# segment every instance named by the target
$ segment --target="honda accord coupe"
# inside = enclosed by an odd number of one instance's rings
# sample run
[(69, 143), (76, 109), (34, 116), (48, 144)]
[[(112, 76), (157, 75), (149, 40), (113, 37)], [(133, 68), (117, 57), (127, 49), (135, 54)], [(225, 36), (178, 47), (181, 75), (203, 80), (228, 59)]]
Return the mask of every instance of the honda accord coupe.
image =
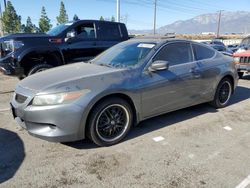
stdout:
[(120, 142), (128, 133), (131, 126), (151, 117), (202, 103), (209, 102), (216, 108), (226, 107), (237, 85), (238, 77), (232, 57), (227, 57), (206, 45), (186, 40), (155, 38), (137, 38), (120, 43), (104, 52), (88, 63), (77, 63), (56, 68), (35, 74), (21, 81), (16, 87), (11, 104), (13, 115), (16, 121), (32, 135), (48, 141), (65, 142), (80, 140), (88, 137), (96, 144), (100, 146), (108, 146)]

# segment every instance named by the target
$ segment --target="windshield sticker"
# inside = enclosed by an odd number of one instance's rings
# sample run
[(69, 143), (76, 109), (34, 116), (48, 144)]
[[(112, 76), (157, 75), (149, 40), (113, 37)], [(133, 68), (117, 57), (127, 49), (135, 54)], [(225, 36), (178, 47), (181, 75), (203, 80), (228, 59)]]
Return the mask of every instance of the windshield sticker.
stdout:
[(136, 47), (143, 48), (152, 48), (156, 45), (155, 44), (151, 44), (141, 43)]
[(69, 26), (73, 24), (73, 22), (68, 22), (70, 23), (65, 23), (65, 25)]

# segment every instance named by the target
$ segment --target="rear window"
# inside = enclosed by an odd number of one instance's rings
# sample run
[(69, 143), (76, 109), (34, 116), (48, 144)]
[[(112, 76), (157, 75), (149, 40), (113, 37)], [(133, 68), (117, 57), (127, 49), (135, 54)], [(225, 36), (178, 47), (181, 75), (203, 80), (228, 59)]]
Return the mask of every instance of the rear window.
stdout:
[(117, 24), (103, 24), (102, 26), (101, 33), (102, 39), (114, 40), (121, 39), (121, 35), (119, 25)]
[(192, 44), (193, 47), (196, 60), (200, 60), (212, 58), (215, 54), (215, 53), (216, 52), (211, 49), (201, 45), (196, 44)]

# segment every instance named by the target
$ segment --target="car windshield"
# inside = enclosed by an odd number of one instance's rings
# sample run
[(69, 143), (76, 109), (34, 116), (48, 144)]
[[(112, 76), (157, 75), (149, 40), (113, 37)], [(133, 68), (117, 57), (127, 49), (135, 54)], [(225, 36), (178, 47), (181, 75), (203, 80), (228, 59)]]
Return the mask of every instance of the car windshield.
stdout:
[(132, 43), (128, 43), (124, 42), (126, 43), (121, 43), (107, 50), (101, 54), (91, 61), (92, 63), (104, 66), (108, 66), (112, 67), (123, 68), (137, 65), (151, 50), (155, 45), (156, 44), (150, 43), (142, 43), (138, 42)]
[(66, 29), (74, 23), (72, 22), (67, 22), (69, 23), (61, 24), (53, 28), (47, 32), (48, 35), (55, 36), (59, 34), (65, 30)]

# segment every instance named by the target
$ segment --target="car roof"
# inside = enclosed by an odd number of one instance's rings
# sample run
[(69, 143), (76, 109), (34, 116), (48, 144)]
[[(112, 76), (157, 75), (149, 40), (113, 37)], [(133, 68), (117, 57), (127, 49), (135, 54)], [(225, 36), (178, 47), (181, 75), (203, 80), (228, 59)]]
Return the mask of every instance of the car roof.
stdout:
[(175, 42), (179, 41), (186, 42), (194, 42), (190, 40), (176, 38), (165, 36), (140, 36), (138, 37), (132, 38), (128, 41), (133, 42), (141, 42), (152, 43), (159, 44), (168, 42), (172, 41)]
[(102, 20), (104, 21), (100, 20), (96, 20), (90, 19), (82, 20), (78, 19), (80, 20), (70, 21), (67, 23), (78, 23), (93, 22), (107, 23), (116, 24), (123, 24), (125, 23), (117, 22), (110, 21)]

